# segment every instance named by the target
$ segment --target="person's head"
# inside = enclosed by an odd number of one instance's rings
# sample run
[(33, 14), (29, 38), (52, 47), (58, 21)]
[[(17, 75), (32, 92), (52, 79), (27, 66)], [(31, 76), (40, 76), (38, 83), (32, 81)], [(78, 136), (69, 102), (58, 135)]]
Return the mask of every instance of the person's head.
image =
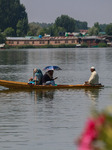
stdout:
[(52, 76), (54, 72), (54, 70), (49, 70), (48, 73)]
[(95, 71), (95, 67), (93, 65), (90, 69), (91, 72)]
[(35, 73), (39, 70), (36, 68), (32, 71)]

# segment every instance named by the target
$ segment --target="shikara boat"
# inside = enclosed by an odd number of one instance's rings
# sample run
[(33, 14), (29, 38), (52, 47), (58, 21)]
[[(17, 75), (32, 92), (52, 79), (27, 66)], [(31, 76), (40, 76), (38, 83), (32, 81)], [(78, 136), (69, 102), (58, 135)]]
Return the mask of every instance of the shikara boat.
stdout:
[(104, 87), (104, 86), (100, 84), (98, 85), (86, 85), (82, 84), (72, 85), (54, 85), (56, 86), (48, 85), (35, 85), (24, 82), (9, 81), (5, 80), (0, 80), (0, 86), (2, 86), (12, 89), (42, 89), (40, 90), (45, 89), (66, 89), (64, 88), (69, 89), (73, 89), (88, 88), (100, 88)]

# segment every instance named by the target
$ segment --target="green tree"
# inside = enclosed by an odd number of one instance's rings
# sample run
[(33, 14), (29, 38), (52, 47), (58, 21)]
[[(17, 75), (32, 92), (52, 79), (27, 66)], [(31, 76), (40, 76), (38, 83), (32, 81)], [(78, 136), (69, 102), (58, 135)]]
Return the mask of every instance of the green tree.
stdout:
[(0, 29), (0, 44), (5, 43), (5, 39), (6, 40), (4, 35), (2, 33)]
[(83, 22), (79, 21), (76, 20), (76, 24), (75, 31), (80, 31), (78, 30), (83, 29), (87, 30), (88, 29), (88, 25), (87, 22)]
[(88, 30), (88, 34), (91, 36), (94, 35), (98, 35), (99, 33), (99, 32), (98, 28), (97, 28), (93, 26), (93, 27)]
[(17, 28), (16, 32), (17, 36), (25, 36), (27, 33), (28, 26), (27, 25), (27, 19), (22, 19), (24, 20), (19, 20), (17, 24)]
[(38, 23), (40, 22), (34, 23), (34, 22), (31, 24), (36, 24), (43, 28), (48, 28), (54, 24), (52, 23)]
[(100, 30), (101, 32), (105, 32), (107, 24), (100, 24)]
[(95, 35), (97, 36), (99, 34), (100, 30), (100, 26), (98, 22), (96, 22), (93, 27), (88, 30), (88, 33), (90, 36)]
[(39, 24), (32, 22), (34, 23), (30, 23), (29, 26), (28, 32), (27, 35), (34, 36), (36, 36), (40, 34), (40, 30), (43, 29), (39, 26), (41, 25), (37, 25)]
[(75, 20), (67, 15), (61, 15), (61, 17), (58, 17), (55, 21), (55, 23), (56, 27), (60, 27), (64, 28), (66, 32), (74, 32), (75, 30), (76, 23)]
[(54, 24), (53, 28), (54, 34), (54, 36), (59, 36), (64, 33), (67, 31), (62, 27), (58, 26), (60, 27), (56, 27), (56, 25)]
[(72, 18), (66, 15), (61, 15), (61, 17), (56, 18), (55, 23), (38, 23), (40, 22), (34, 23), (36, 22), (29, 23), (29, 28), (27, 34), (28, 35), (33, 36), (41, 34), (40, 35), (48, 34), (52, 36), (57, 36), (64, 35), (65, 32), (70, 32), (79, 31), (81, 29), (88, 29), (87, 22), (83, 22), (75, 20)]
[(6, 28), (11, 27), (15, 30), (15, 34), (16, 32), (16, 28), (19, 20), (24, 21), (22, 20), (26, 20), (27, 24), (26, 22), (26, 26), (24, 26), (24, 30), (28, 29), (27, 28), (28, 22), (27, 13), (25, 12), (25, 8), (21, 3), (20, 5), (20, 0), (0, 0), (0, 20), (1, 20), (0, 24), (0, 28), (2, 31), (3, 32)]
[(8, 36), (11, 37), (15, 36), (15, 32), (13, 28), (11, 27), (7, 27), (9, 28), (5, 29), (3, 34), (8, 37)]
[(110, 25), (109, 23), (106, 27), (106, 34), (108, 35), (112, 35), (112, 22)]
[(44, 36), (46, 32), (44, 28), (43, 28), (38, 31), (38, 35), (40, 35)]
[(100, 26), (98, 22), (96, 22), (95, 24), (94, 22), (94, 27), (97, 28), (98, 31), (100, 31)]
[(49, 26), (51, 27), (47, 28), (46, 33), (51, 35), (52, 36), (56, 35), (54, 33), (54, 26)]

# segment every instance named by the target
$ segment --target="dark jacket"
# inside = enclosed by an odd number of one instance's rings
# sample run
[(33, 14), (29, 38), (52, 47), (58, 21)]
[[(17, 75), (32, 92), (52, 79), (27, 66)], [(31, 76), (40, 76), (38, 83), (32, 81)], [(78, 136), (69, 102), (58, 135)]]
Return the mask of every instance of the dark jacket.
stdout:
[(50, 75), (47, 73), (45, 73), (42, 79), (42, 83), (47, 83), (45, 82), (53, 80), (52, 76), (51, 78)]

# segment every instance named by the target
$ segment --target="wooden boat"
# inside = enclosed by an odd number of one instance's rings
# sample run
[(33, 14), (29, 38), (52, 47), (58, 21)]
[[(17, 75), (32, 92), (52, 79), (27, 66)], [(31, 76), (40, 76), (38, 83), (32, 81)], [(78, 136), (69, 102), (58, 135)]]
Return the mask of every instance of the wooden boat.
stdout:
[(14, 81), (0, 80), (0, 86), (2, 86), (12, 89), (64, 89), (64, 88), (68, 89), (72, 88), (73, 89), (88, 88), (100, 88), (104, 87), (104, 86), (100, 84), (98, 85), (86, 85), (82, 84), (72, 85), (54, 85), (56, 86), (48, 85), (37, 85), (29, 84), (25, 82), (18, 82)]

